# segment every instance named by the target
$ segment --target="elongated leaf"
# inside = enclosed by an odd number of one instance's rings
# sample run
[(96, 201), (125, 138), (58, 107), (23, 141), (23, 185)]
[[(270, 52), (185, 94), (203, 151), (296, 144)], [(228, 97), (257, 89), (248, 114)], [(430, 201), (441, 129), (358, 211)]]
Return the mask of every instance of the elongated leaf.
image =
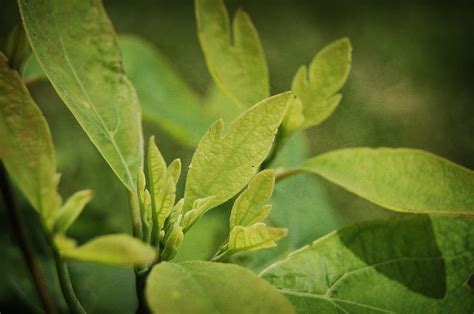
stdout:
[(136, 174), (143, 160), (143, 146), (140, 109), (136, 92), (124, 72), (119, 48), (113, 27), (104, 10), (100, 1), (85, 1), (77, 0), (69, 1), (66, 6), (61, 0), (43, 0), (35, 1), (19, 0), (20, 9), (27, 34), (33, 51), (45, 73), (62, 99), (76, 118), (91, 140), (97, 147), (118, 177), (128, 189), (134, 190)]
[(197, 314), (206, 313), (283, 313), (287, 314), (294, 313), (292, 306), (286, 299), (266, 282), (258, 277), (247, 269), (234, 265), (217, 263), (192, 261), (180, 263), (161, 263), (154, 267), (147, 280), (145, 293), (149, 306), (153, 313), (193, 313)]
[(156, 222), (157, 232), (159, 233), (163, 227), (166, 219), (169, 215), (174, 206), (176, 194), (176, 174), (180, 168), (180, 162), (174, 164), (172, 168), (179, 168), (171, 170), (175, 173), (170, 175), (166, 166), (166, 164), (154, 140), (154, 136), (149, 139), (148, 150), (147, 163), (149, 178), (150, 176), (150, 190), (153, 210), (156, 217)]
[(155, 122), (162, 128), (184, 144), (194, 147), (212, 122), (212, 118), (203, 111), (202, 100), (198, 96), (177, 73), (163, 55), (149, 43), (137, 37), (131, 36), (120, 36), (120, 46), (123, 56), (125, 70), (136, 88), (142, 107), (144, 119)]
[(93, 196), (93, 192), (90, 190), (83, 190), (76, 193), (69, 197), (66, 202), (59, 211), (58, 211), (53, 219), (54, 225), (54, 231), (61, 233), (65, 233), (74, 222), (79, 216), (83, 210), (86, 204), (91, 200)]
[(57, 191), (59, 176), (56, 172), (56, 164), (50, 130), (42, 113), (31, 97), (18, 74), (9, 68), (6, 57), (0, 53), (0, 156), (9, 174), (35, 209), (40, 213), (43, 219), (47, 220), (58, 211), (62, 201)]
[(63, 257), (70, 259), (88, 262), (94, 262), (119, 266), (145, 266), (152, 262), (156, 257), (156, 253), (154, 249), (137, 239), (125, 234), (112, 234), (110, 235), (100, 236), (82, 245), (77, 247), (74, 240), (60, 236), (56, 236), (55, 243)]
[(250, 182), (247, 189), (237, 198), (233, 205), (230, 220), (230, 228), (231, 228), (237, 225), (244, 226), (249, 226), (255, 223), (263, 221), (268, 215), (271, 210), (271, 205), (262, 206), (264, 202), (268, 201), (271, 198), (275, 181), (275, 176), (273, 170), (264, 170), (256, 175)]
[(256, 30), (248, 15), (242, 10), (238, 10), (233, 21), (232, 34), (228, 13), (222, 0), (195, 0), (198, 34), (199, 40), (210, 72), (216, 83), (228, 97), (241, 107), (248, 107), (262, 100), (270, 95), (268, 70), (263, 50)]
[(340, 94), (335, 93), (342, 88), (349, 74), (351, 63), (351, 46), (350, 42), (347, 38), (343, 38), (332, 43), (321, 50), (314, 58), (309, 66), (309, 70), (304, 66), (300, 67), (293, 80), (292, 85), (292, 89), (301, 100), (303, 104), (304, 121), (303, 126), (304, 128), (320, 124), (330, 116), (337, 106), (341, 98)]
[(448, 311), (452, 313), (470, 313), (474, 308), (474, 300), (471, 289), (467, 283), (474, 269), (474, 220), (470, 218), (430, 218), (426, 216), (411, 216), (400, 219), (364, 223), (345, 228), (333, 233), (294, 253), (287, 258), (267, 268), (261, 275), (289, 297), (299, 313), (439, 313)]
[(313, 158), (304, 163), (303, 169), (319, 175), (368, 200), (388, 209), (404, 212), (474, 215), (474, 172), (444, 159), (423, 151), (411, 149), (398, 149), (382, 148), (378, 149), (362, 148), (354, 148), (330, 152)]
[(259, 222), (247, 227), (241, 226), (237, 226), (233, 227), (230, 233), (229, 238), (228, 248), (230, 252), (234, 253), (242, 251), (253, 251), (276, 246), (276, 242), (287, 235), (287, 229), (268, 227), (263, 223)]
[(196, 199), (212, 196), (216, 196), (209, 208), (214, 207), (228, 200), (244, 187), (266, 157), (271, 148), (276, 133), (285, 113), (288, 99), (292, 93), (288, 92), (271, 97), (257, 104), (240, 115), (229, 127), (223, 135), (223, 121), (217, 121), (209, 130), (199, 144), (194, 154), (188, 173), (185, 189), (184, 209), (189, 210)]

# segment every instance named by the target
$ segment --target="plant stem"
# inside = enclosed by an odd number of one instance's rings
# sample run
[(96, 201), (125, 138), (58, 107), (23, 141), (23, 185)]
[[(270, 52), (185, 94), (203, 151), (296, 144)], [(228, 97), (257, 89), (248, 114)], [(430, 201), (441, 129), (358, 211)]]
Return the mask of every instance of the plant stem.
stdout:
[(4, 166), (0, 163), (0, 177), (2, 198), (9, 216), (12, 228), (25, 260), (35, 287), (42, 304), (44, 311), (49, 314), (55, 314), (57, 311), (51, 298), (43, 275), (35, 259), (32, 247), (27, 235), (26, 228), (23, 220), (21, 214), (16, 207), (13, 199), (11, 190)]
[(138, 307), (136, 311), (136, 314), (147, 314), (149, 313), (148, 308), (146, 304), (145, 293), (145, 289), (146, 279), (149, 273), (149, 268), (148, 270), (142, 271), (135, 271), (136, 277), (136, 291), (137, 295)]
[(133, 232), (134, 237), (135, 237), (141, 240), (143, 239), (143, 235), (141, 217), (140, 210), (137, 197), (135, 193), (131, 191), (128, 191), (129, 202), (130, 204), (131, 216)]
[(53, 253), (57, 272), (61, 288), (62, 291), (67, 304), (72, 314), (86, 314), (86, 312), (77, 298), (77, 297), (73, 288), (71, 281), (67, 264), (60, 256), (56, 249), (54, 247), (52, 243), (51, 245), (54, 251)]
[(276, 182), (280, 181), (286, 178), (299, 173), (303, 172), (303, 170), (298, 168), (292, 168), (294, 169), (289, 169), (279, 172), (277, 172), (275, 179)]

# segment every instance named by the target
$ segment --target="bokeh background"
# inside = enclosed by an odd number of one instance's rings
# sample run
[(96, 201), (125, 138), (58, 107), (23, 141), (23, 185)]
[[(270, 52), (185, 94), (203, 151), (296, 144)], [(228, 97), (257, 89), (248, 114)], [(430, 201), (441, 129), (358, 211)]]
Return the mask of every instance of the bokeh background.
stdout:
[[(302, 154), (312, 155), (338, 148), (360, 146), (382, 146), (418, 148), (430, 151), (472, 169), (474, 164), (474, 6), (471, 1), (357, 1), (273, 0), (259, 1), (225, 1), (231, 14), (240, 6), (250, 14), (259, 32), (269, 65), (272, 94), (288, 90), (293, 76), (300, 65), (308, 64), (316, 52), (335, 39), (348, 36), (354, 48), (351, 75), (342, 91), (344, 98), (335, 113), (325, 122), (291, 141), (279, 161), (286, 164), (298, 162)], [(97, 194), (70, 233), (81, 242), (99, 234), (130, 231), (128, 203), (121, 186), (47, 81), (32, 83), (29, 88), (49, 121), (57, 151), (58, 167), (62, 175), (61, 192), (64, 197), (81, 188), (92, 188)], [(274, 210), (269, 222), (290, 228), (290, 235), (278, 248), (250, 256), (242, 256), (235, 261), (258, 271), (273, 258), (312, 241), (336, 228), (363, 220), (381, 218), (390, 215), (385, 210), (353, 196), (339, 188), (313, 176), (304, 175), (283, 181), (275, 190)], [(213, 86), (197, 38), (192, 1), (108, 0), (104, 5), (118, 33), (138, 35), (151, 43), (172, 63), (174, 68), (197, 93), (204, 97)], [(133, 271), (90, 264), (71, 263), (72, 273), (80, 298), (90, 313), (132, 313), (136, 303)], [(41, 312), (24, 263), (17, 248), (2, 204), (0, 208), (0, 313), (18, 313)], [(228, 209), (224, 206), (204, 217), (188, 235), (177, 260), (206, 259), (213, 253), (226, 233)], [(18, 193), (16, 200), (27, 223), (30, 236), (53, 291), (60, 300), (53, 267), (34, 212)], [(187, 166), (193, 150), (180, 144), (151, 123), (145, 123), (146, 135), (157, 134), (158, 144), (168, 161), (179, 156)], [(20, 21), (16, 3), (12, 0), (0, 0), (0, 48), (4, 49), (7, 34)]]

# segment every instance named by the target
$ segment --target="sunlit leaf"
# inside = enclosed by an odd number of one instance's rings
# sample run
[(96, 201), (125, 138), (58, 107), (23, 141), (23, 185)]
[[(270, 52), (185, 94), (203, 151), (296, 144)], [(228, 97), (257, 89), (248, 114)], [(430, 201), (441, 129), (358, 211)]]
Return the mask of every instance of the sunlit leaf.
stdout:
[(154, 249), (137, 239), (125, 234), (110, 234), (112, 235), (99, 236), (80, 246), (76, 246), (75, 241), (71, 239), (59, 235), (55, 237), (55, 243), (61, 254), (64, 258), (89, 262), (94, 262), (119, 266), (145, 266), (152, 262), (156, 257), (156, 253)]
[(56, 165), (52, 140), (48, 125), (42, 113), (28, 92), (17, 72), (10, 69), (5, 56), (0, 53), (0, 156), (9, 174), (32, 205), (42, 216), (46, 221), (58, 211), (62, 201), (57, 191), (59, 176), (56, 172)]
[(348, 76), (351, 65), (351, 52), (352, 50), (350, 42), (346, 37), (330, 44), (317, 53), (310, 65), (308, 70), (306, 66), (300, 67), (293, 80), (292, 85), (292, 89), (297, 96), (301, 99), (303, 106), (304, 122), (302, 126), (304, 128), (320, 124), (330, 116), (337, 106), (341, 98), (341, 94), (336, 94), (343, 86)]
[(65, 233), (74, 222), (79, 216), (83, 210), (86, 204), (91, 200), (93, 196), (93, 192), (90, 190), (84, 190), (75, 193), (67, 199), (65, 203), (57, 213), (53, 216), (52, 223), (54, 223), (54, 232)]
[(468, 281), (474, 270), (474, 220), (469, 217), (449, 218), (445, 217), (433, 218), (420, 215), (385, 221), (368, 222), (344, 228), (330, 234), (295, 252), (285, 259), (268, 267), (261, 275), (276, 287), (290, 299), (299, 313), (443, 313), (447, 311), (451, 313), (470, 313), (474, 308), (474, 299)]
[(243, 113), (231, 124), (226, 132), (223, 131), (223, 121), (217, 121), (209, 130), (199, 144), (192, 159), (186, 182), (185, 191), (184, 209), (189, 211), (195, 200), (211, 196), (215, 197), (210, 207), (214, 207), (228, 200), (244, 187), (266, 157), (271, 148), (276, 133), (286, 111), (288, 98), (292, 93), (284, 93), (269, 98), (255, 105)]
[(155, 266), (147, 279), (146, 292), (146, 298), (152, 313), (193, 313), (197, 314), (206, 313), (281, 313), (287, 314), (294, 313), (292, 306), (277, 290), (247, 269), (235, 265), (216, 263), (192, 261), (194, 262), (172, 263), (164, 262)]
[(198, 33), (199, 40), (208, 66), (209, 71), (217, 85), (221, 88), (223, 92), (239, 106), (243, 108), (248, 107), (262, 100), (270, 95), (268, 70), (263, 50), (256, 30), (248, 15), (241, 8), (236, 12), (231, 29), (228, 13), (222, 0), (196, 0), (195, 4)]
[(77, 0), (69, 1), (66, 6), (61, 0), (44, 0), (34, 1), (20, 0), (19, 4), (24, 24), (33, 52), (55, 89), (121, 181), (130, 190), (134, 191), (136, 174), (143, 160), (143, 146), (140, 109), (136, 92), (124, 72), (116, 35), (100, 1), (83, 1)]
[(229, 237), (228, 248), (229, 252), (234, 253), (245, 251), (253, 251), (276, 246), (276, 242), (287, 235), (287, 229), (281, 228), (268, 227), (263, 223), (259, 222), (247, 227), (243, 226), (236, 226), (232, 228)]
[(304, 163), (303, 169), (319, 175), (368, 200), (388, 209), (402, 212), (474, 215), (474, 172), (444, 159), (423, 151), (411, 149), (399, 149), (381, 148), (377, 149), (363, 148), (353, 148), (334, 151), (314, 157)]

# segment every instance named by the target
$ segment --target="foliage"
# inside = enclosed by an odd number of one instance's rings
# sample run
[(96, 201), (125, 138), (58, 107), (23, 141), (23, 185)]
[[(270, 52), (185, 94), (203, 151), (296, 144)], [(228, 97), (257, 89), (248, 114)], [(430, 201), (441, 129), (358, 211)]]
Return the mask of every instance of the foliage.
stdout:
[[(300, 66), (288, 91), (271, 96), (269, 72), (259, 36), (249, 16), (239, 8), (231, 24), (223, 0), (195, 0), (198, 37), (207, 65), (215, 84), (207, 98), (198, 95), (151, 44), (132, 36), (117, 37), (101, 2), (44, 0), (38, 1), (18, 0), (27, 40), (19, 27), (11, 35), (6, 57), (0, 53), (0, 156), (9, 176), (39, 215), (41, 228), (51, 249), (64, 298), (71, 312), (83, 314), (81, 279), (71, 281), (67, 265), (70, 260), (134, 268), (139, 311), (175, 313), (225, 313), (400, 312), (473, 312), (471, 283), (474, 270), (474, 188), (472, 171), (429, 153), (415, 149), (349, 148), (329, 152), (306, 159), (303, 130), (320, 124), (330, 117), (342, 99), (340, 92), (349, 75), (352, 57), (351, 43), (346, 37), (333, 42), (316, 54), (308, 67)], [(25, 82), (40, 78), (47, 79), (125, 188), (129, 200), (133, 235), (118, 233), (99, 236), (80, 245), (66, 234), (94, 195), (90, 189), (76, 192), (63, 203), (60, 193), (54, 147), (47, 121), (30, 94)], [(303, 172), (314, 173), (373, 203), (392, 211), (414, 214), (380, 221), (370, 221), (337, 230), (282, 258), (278, 258), (314, 236), (312, 215), (327, 222), (332, 230), (333, 217), (324, 217), (321, 210), (326, 201), (317, 191), (316, 184), (309, 175), (292, 177)], [(192, 229), (212, 208), (229, 213), (228, 230), (210, 261), (172, 262), (185, 240), (191, 240)], [(150, 136), (145, 155), (141, 116), (189, 148), (196, 146), (185, 174), (184, 187), (180, 185), (182, 166), (180, 158), (167, 163), (160, 141)], [(256, 268), (270, 263), (259, 276), (244, 267)], [(312, 194), (290, 202), (302, 190)], [(30, 59), (25, 61), (29, 45), (33, 53)], [(281, 212), (272, 215), (272, 204)]]

